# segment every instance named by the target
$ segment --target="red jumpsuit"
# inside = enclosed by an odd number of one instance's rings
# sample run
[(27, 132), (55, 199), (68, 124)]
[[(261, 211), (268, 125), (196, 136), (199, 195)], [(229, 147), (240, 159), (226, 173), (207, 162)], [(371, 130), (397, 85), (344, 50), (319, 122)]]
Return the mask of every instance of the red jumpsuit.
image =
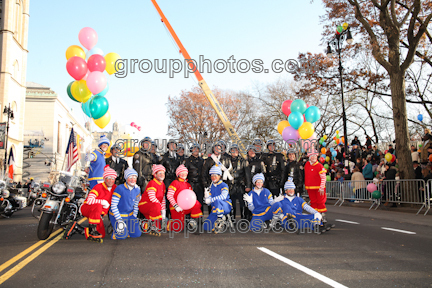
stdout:
[[(305, 177), (305, 187), (308, 193), (310, 200), (310, 206), (319, 212), (322, 213), (327, 211), (325, 204), (326, 200), (327, 200), (325, 187), (326, 175), (326, 170), (321, 163), (318, 162), (318, 161), (313, 164), (311, 164), (309, 160), (305, 165), (304, 169)], [(325, 190), (322, 196), (319, 191), (320, 187)]]
[[(139, 203), (139, 210), (147, 219), (152, 220), (162, 220), (161, 210), (165, 210), (165, 190), (165, 186), (164, 182), (160, 182), (156, 179), (152, 179), (147, 185), (145, 190)], [(160, 228), (160, 221), (155, 221), (157, 228)]]
[(184, 219), (185, 215), (190, 214), (192, 218), (198, 218), (202, 216), (201, 205), (197, 200), (195, 204), (191, 209), (178, 212), (175, 210), (175, 206), (177, 206), (177, 198), (179, 193), (183, 190), (188, 189), (192, 190), (191, 185), (185, 180), (179, 178), (173, 181), (168, 188), (167, 197), (170, 203), (169, 207), (171, 215), (172, 220), (181, 220), (175, 222), (170, 221), (167, 228), (169, 231), (173, 231), (178, 232), (182, 231), (184, 227)]
[[(101, 183), (94, 186), (92, 190), (89, 193), (87, 198), (84, 202), (80, 209), (83, 216), (88, 218), (90, 224), (96, 224), (97, 231), (102, 235), (102, 238), (105, 237), (105, 228), (101, 217), (108, 213), (110, 207), (104, 209), (101, 203), (103, 199), (104, 200), (108, 201), (109, 204), (111, 204), (111, 200), (112, 194), (116, 187), (115, 183), (109, 191), (105, 183)], [(88, 238), (89, 233), (89, 229), (85, 227), (85, 237)]]

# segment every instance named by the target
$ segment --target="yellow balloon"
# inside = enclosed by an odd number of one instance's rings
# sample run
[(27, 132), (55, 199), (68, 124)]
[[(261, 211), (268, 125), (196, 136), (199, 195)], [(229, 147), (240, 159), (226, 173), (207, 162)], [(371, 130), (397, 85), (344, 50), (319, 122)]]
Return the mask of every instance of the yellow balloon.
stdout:
[(391, 162), (392, 158), (392, 154), (391, 153), (387, 153), (385, 156), (385, 158), (387, 162)]
[(69, 58), (74, 57), (79, 57), (85, 60), (86, 56), (85, 52), (84, 51), (80, 46), (76, 45), (71, 45), (73, 46), (68, 47), (66, 51), (66, 59), (69, 60)]
[(286, 120), (282, 120), (284, 121), (280, 121), (277, 126), (277, 128), (278, 132), (282, 135), (283, 130), (287, 127), (290, 126), (289, 122)]
[(118, 59), (121, 59), (119, 55), (116, 53), (111, 52), (104, 56), (106, 64), (106, 69), (105, 69), (108, 74), (111, 75), (117, 72), (115, 68), (115, 64)]
[(71, 86), (71, 92), (73, 97), (78, 101), (84, 103), (88, 101), (91, 98), (92, 94), (90, 90), (88, 88), (85, 80), (77, 80), (79, 81), (75, 81)]
[(330, 161), (330, 157), (328, 156), (326, 156), (325, 160), (326, 158), (326, 162), (329, 162)]
[(342, 26), (344, 30), (348, 30), (347, 29), (349, 25), (349, 24), (345, 22), (345, 24), (344, 22)]
[(327, 140), (328, 136), (327, 138), (327, 135), (325, 135), (323, 136), (324, 140)]
[(339, 134), (339, 130), (336, 130), (336, 134)]
[(305, 122), (299, 127), (298, 131), (301, 138), (305, 140), (305, 139), (309, 139), (313, 134), (314, 132), (314, 128), (311, 122)]
[(96, 125), (100, 128), (102, 129), (108, 125), (111, 119), (111, 116), (109, 111), (107, 111), (107, 113), (105, 115), (98, 119), (95, 119), (93, 120)]

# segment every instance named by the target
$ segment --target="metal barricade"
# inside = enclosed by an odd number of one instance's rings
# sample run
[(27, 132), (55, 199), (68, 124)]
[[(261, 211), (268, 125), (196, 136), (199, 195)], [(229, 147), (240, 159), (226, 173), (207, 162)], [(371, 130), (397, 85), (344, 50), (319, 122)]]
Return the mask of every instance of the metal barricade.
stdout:
[(342, 187), (341, 182), (337, 181), (327, 181), (326, 184), (326, 189), (327, 199), (337, 199), (336, 203), (333, 205), (336, 206), (340, 201), (340, 206), (343, 202)]
[[(376, 203), (377, 205), (376, 210), (379, 205), (379, 202), (372, 198), (372, 193), (367, 190), (367, 186), (372, 183), (372, 184), (376, 184), (371, 180), (363, 180), (359, 181), (344, 181), (342, 184), (342, 190), (343, 202), (338, 206), (341, 206), (344, 201), (347, 200), (354, 202), (359, 201), (372, 201), (372, 205), (370, 206), (369, 211)], [(378, 191), (380, 185), (376, 185)]]
[(408, 180), (383, 180), (381, 188), (382, 196), (381, 201), (388, 203), (394, 203), (417, 204), (422, 205), (417, 213), (418, 215), (423, 208), (428, 208), (427, 204), (430, 200), (430, 198), (428, 202), (428, 189), (425, 184), (424, 180), (420, 179), (412, 179)]
[(432, 190), (432, 179), (431, 179), (427, 181), (426, 198), (427, 209), (424, 215), (428, 215), (427, 214), (431, 207)]

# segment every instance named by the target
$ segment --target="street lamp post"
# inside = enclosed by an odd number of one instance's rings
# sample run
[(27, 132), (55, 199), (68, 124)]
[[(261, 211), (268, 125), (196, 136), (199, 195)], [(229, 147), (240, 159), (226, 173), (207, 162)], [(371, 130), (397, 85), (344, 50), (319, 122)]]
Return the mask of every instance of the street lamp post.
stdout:
[(342, 45), (345, 40), (349, 44), (353, 43), (353, 39), (350, 30), (347, 23), (345, 23), (341, 26), (338, 26), (335, 37), (328, 42), (327, 51), (327, 56), (330, 57), (333, 55), (332, 48), (338, 53), (339, 61), (339, 66), (338, 68), (340, 77), (341, 93), (342, 104), (343, 118), (344, 140), (344, 153), (343, 157), (344, 161), (344, 166), (347, 167), (348, 165), (347, 161), (348, 157), (348, 141), (346, 119), (346, 114), (344, 101), (343, 86), (343, 80), (342, 75), (343, 69), (341, 59), (341, 55)]
[(14, 115), (13, 111), (10, 107), (10, 102), (7, 107), (6, 105), (4, 108), (3, 114), (6, 115), (7, 113), (7, 119), (6, 130), (5, 149), (4, 168), (4, 173), (6, 173), (7, 165), (7, 146), (8, 140), (9, 124), (9, 120), (12, 119), (12, 120), (14, 119)]

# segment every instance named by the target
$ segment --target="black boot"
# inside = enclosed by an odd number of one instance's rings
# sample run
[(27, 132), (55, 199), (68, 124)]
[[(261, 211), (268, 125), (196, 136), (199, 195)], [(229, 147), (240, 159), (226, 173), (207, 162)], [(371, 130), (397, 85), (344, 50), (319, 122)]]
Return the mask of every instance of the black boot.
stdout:
[(88, 236), (87, 240), (88, 240), (96, 242), (103, 243), (102, 235), (97, 231), (97, 225), (93, 224), (89, 224), (88, 232)]
[(323, 217), (322, 221), (323, 225), (327, 231), (328, 231), (335, 227), (335, 224), (328, 223), (325, 213), (322, 213), (322, 217)]

